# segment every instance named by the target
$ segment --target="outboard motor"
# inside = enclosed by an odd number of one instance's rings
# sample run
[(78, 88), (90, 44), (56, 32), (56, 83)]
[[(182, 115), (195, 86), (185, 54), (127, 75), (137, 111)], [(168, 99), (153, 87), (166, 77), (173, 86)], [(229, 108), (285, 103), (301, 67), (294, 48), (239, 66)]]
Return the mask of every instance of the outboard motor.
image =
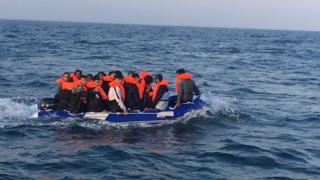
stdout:
[(57, 100), (54, 98), (43, 98), (45, 99), (41, 99), (38, 105), (38, 109), (41, 110), (48, 110), (57, 109)]

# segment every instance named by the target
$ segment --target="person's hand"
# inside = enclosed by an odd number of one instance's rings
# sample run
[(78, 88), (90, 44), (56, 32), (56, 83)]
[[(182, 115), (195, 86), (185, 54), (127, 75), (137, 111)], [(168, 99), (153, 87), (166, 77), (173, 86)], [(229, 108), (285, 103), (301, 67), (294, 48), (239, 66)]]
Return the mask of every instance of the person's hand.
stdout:
[(126, 115), (128, 115), (128, 110), (124, 110), (123, 114)]

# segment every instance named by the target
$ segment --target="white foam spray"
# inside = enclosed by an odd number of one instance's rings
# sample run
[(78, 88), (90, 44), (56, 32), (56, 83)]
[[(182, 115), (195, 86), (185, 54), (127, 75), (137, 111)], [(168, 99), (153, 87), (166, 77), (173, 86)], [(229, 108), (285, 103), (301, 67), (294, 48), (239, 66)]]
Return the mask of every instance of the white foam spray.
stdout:
[(36, 112), (37, 110), (37, 104), (29, 105), (22, 103), (20, 103), (8, 98), (0, 98), (0, 127), (1, 127), (12, 124), (16, 124), (20, 121), (22, 121), (30, 118), (32, 114)]

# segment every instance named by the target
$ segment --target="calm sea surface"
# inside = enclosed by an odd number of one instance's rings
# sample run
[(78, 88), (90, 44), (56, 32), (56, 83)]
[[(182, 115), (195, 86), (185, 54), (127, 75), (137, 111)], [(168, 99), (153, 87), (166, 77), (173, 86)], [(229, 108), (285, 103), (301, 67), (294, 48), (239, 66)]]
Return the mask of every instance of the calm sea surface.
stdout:
[[(152, 26), (18, 21), (8, 21), (0, 20), (0, 179), (189, 179), (320, 179), (320, 173), (320, 32), (273, 31), (255, 30)], [(153, 127), (143, 126), (112, 125), (97, 121), (84, 121), (72, 119), (30, 119), (31, 115), (37, 111), (36, 104), (39, 99), (53, 96), (57, 89), (54, 80), (65, 71), (72, 71), (79, 68), (86, 73), (96, 73), (100, 71), (120, 70), (124, 72), (145, 70), (164, 74), (171, 82), (171, 90), (173, 90), (175, 69), (184, 68), (191, 72), (203, 95), (203, 99), (208, 103), (210, 113), (202, 112), (177, 123)]]

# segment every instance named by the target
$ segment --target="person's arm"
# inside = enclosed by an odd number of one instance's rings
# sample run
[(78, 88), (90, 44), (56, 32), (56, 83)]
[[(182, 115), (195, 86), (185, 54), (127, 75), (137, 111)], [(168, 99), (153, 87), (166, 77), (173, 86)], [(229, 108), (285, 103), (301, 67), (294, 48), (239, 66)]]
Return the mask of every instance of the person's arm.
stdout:
[(114, 88), (116, 95), (115, 99), (120, 107), (124, 112), (127, 112), (127, 110), (126, 106), (125, 106), (121, 96), (121, 92), (119, 87), (114, 87)]
[(182, 100), (182, 96), (184, 92), (182, 81), (180, 81), (179, 84), (179, 90), (177, 96), (177, 100), (176, 107), (179, 107), (181, 104)]
[(55, 82), (60, 85), (62, 84), (63, 78), (58, 78)]
[(193, 90), (195, 93), (195, 95), (200, 96), (200, 94), (201, 94), (199, 89), (196, 85), (194, 81), (193, 82)]
[(102, 87), (97, 87), (98, 92), (103, 100), (108, 100), (108, 97), (104, 90), (103, 91)]

